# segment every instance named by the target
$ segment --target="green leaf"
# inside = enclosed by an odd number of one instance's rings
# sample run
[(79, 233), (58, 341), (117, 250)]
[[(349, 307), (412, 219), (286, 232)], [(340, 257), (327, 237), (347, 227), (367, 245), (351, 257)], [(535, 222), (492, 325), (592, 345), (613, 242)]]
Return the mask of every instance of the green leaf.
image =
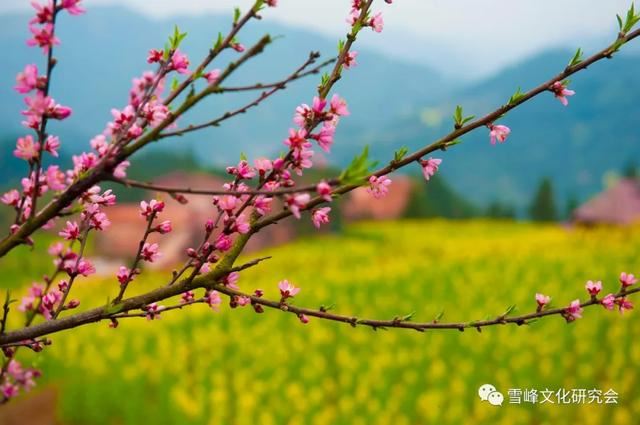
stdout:
[(568, 66), (568, 67), (572, 67), (582, 62), (583, 58), (583, 52), (581, 48), (578, 48), (576, 52), (570, 62)]
[(258, 12), (265, 8), (264, 0), (259, 0), (255, 3), (253, 11)]
[(179, 87), (179, 82), (177, 78), (175, 76), (172, 80), (171, 86), (171, 90), (174, 91)]
[(330, 76), (326, 71), (322, 76), (321, 79), (321, 83), (323, 86), (327, 84), (329, 82)]
[(122, 311), (124, 307), (124, 303), (120, 303), (113, 305), (112, 306), (111, 301), (109, 297), (108, 296), (107, 299), (105, 307), (105, 312), (109, 315), (118, 313)]
[(241, 152), (240, 155), (240, 160), (242, 161), (246, 161), (248, 160), (247, 155), (243, 152)]
[(512, 313), (516, 308), (516, 305), (510, 305), (503, 314), (502, 317), (505, 317)]
[(343, 49), (345, 45), (345, 41), (341, 39), (338, 42), (338, 52), (341, 52)]
[(241, 15), (241, 11), (240, 8), (236, 7), (235, 9), (234, 7), (234, 14), (233, 21), (234, 25), (238, 23), (239, 20)]
[(442, 311), (434, 318), (434, 322), (439, 322), (444, 316), (444, 311)]
[(517, 102), (524, 97), (524, 92), (523, 94), (520, 87), (518, 87), (516, 91), (510, 98), (508, 104), (511, 105), (512, 105)]
[(394, 161), (397, 162), (401, 161), (407, 154), (409, 151), (409, 150), (406, 146), (402, 146), (402, 147), (394, 152)]
[(222, 33), (220, 32), (219, 31), (217, 39), (214, 45), (214, 50), (219, 50), (221, 47), (224, 40), (224, 37)]
[(616, 13), (617, 22), (618, 20), (619, 29), (622, 33), (623, 26), (623, 23), (621, 17), (617, 14)]
[(463, 126), (468, 122), (474, 119), (476, 117), (472, 115), (470, 116), (464, 117), (462, 107), (459, 105), (457, 105), (454, 114), (453, 119), (454, 117), (455, 128), (457, 129)]
[(173, 35), (169, 37), (169, 42), (170, 48), (174, 50), (178, 48), (181, 42), (186, 38), (187, 34), (188, 33), (181, 33), (178, 26), (176, 24), (174, 27), (174, 31)]
[(341, 173), (340, 178), (341, 183), (346, 184), (361, 184), (372, 168), (376, 166), (377, 162), (369, 161), (369, 148), (367, 144), (364, 148), (361, 154), (354, 157), (354, 158), (348, 167)]
[(462, 121), (462, 114), (463, 110), (461, 106), (459, 105), (457, 105), (454, 114), (454, 121), (456, 125), (461, 125)]
[(192, 78), (193, 78), (194, 81), (198, 79), (203, 77), (204, 75), (204, 70), (198, 70), (198, 71), (194, 73)]

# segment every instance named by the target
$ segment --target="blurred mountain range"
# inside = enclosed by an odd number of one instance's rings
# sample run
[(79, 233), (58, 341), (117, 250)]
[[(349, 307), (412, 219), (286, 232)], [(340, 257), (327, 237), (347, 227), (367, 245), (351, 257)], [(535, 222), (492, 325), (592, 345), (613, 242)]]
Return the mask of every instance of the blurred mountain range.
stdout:
[[(502, 119), (513, 131), (508, 143), (494, 147), (489, 144), (487, 132), (481, 130), (463, 139), (463, 144), (443, 154), (442, 174), (450, 184), (473, 201), (486, 204), (497, 199), (523, 206), (542, 176), (552, 177), (561, 197), (585, 198), (602, 187), (603, 176), (637, 158), (640, 151), (639, 56), (623, 55), (576, 76), (571, 86), (577, 92), (566, 109), (549, 94), (531, 102)], [(352, 114), (341, 122), (330, 161), (342, 166), (367, 143), (376, 157), (386, 160), (401, 144), (415, 149), (450, 131), (452, 110), (460, 103), (468, 114), (483, 115), (501, 104), (520, 86), (524, 90), (541, 82), (565, 67), (573, 52), (549, 51), (470, 86), (417, 63), (406, 62), (379, 51), (359, 49), (358, 67), (345, 72), (335, 91), (347, 99)], [(62, 125), (51, 125), (51, 132), (59, 134), (68, 153), (87, 149), (89, 139), (103, 130), (112, 109), (125, 107), (132, 78), (149, 68), (145, 61), (148, 48), (161, 47), (175, 24), (189, 33), (183, 47), (196, 64), (212, 44), (218, 32), (228, 30), (228, 16), (178, 17), (170, 21), (151, 20), (121, 8), (96, 8), (80, 19), (62, 16), (59, 34), (63, 45), (55, 52), (59, 60), (51, 93), (60, 103), (74, 107), (74, 115)], [(165, 139), (156, 145), (156, 149), (191, 151), (205, 166), (222, 165), (237, 159), (241, 151), (253, 156), (279, 153), (297, 104), (311, 101), (319, 76), (313, 76), (293, 84), (258, 108), (217, 128), (176, 139)], [(327, 58), (336, 53), (336, 42), (310, 32), (262, 21), (248, 27), (239, 40), (247, 46), (266, 33), (280, 37), (259, 57), (246, 64), (228, 82), (229, 86), (280, 80), (303, 62), (311, 50), (318, 50)], [(15, 75), (28, 63), (42, 63), (41, 54), (25, 46), (27, 15), (0, 15), (0, 47), (5, 52), (0, 70), (0, 139), (12, 144), (25, 131), (20, 127), (22, 98), (12, 90)], [(213, 96), (181, 120), (180, 125), (203, 122), (244, 104), (260, 93)], [(3, 178), (12, 179), (12, 162), (5, 148), (0, 156)], [(226, 53), (215, 66), (221, 67), (237, 53)]]

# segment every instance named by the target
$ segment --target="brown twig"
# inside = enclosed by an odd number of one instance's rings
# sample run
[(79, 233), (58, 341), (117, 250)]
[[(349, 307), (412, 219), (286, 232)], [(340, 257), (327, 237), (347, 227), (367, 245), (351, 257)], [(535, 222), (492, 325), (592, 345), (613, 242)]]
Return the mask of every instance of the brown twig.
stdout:
[[(297, 186), (289, 188), (270, 190), (272, 191), (264, 190), (230, 191), (226, 190), (195, 189), (187, 187), (177, 188), (179, 187), (170, 187), (128, 179), (122, 179), (111, 177), (109, 180), (127, 187), (133, 187), (147, 190), (172, 194), (208, 195), (208, 196), (231, 195), (237, 196), (252, 195), (283, 196), (283, 195), (304, 192), (316, 191), (316, 185)], [(328, 185), (335, 186), (339, 184), (338, 179), (327, 180)]]
[[(335, 59), (331, 59), (320, 64), (307, 72), (302, 71), (315, 62), (320, 54), (316, 52), (312, 52), (304, 64), (299, 67), (295, 72), (280, 82), (271, 84), (263, 87), (266, 88), (271, 87), (271, 89), (263, 92), (256, 98), (249, 103), (232, 111), (225, 112), (223, 115), (207, 122), (199, 124), (192, 124), (182, 129), (164, 133), (158, 135), (157, 140), (171, 137), (180, 136), (209, 127), (217, 127), (223, 122), (238, 115), (241, 115), (258, 106), (264, 101), (279, 91), (285, 89), (287, 84), (308, 75), (316, 74), (325, 66), (335, 61)], [(219, 88), (215, 89), (216, 93), (227, 91), (237, 91), (257, 89), (260, 85), (237, 88)]]

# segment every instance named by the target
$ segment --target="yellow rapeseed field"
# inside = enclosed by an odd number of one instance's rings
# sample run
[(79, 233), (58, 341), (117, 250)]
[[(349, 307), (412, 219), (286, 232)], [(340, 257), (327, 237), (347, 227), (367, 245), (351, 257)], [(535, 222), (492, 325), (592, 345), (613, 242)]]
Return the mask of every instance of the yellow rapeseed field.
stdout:
[[(568, 326), (561, 317), (552, 317), (524, 327), (500, 326), (478, 331), (376, 331), (313, 319), (305, 326), (294, 316), (270, 310), (259, 316), (249, 307), (232, 310), (225, 304), (217, 314), (202, 304), (187, 309), (163, 314), (161, 320), (127, 319), (115, 330), (102, 323), (56, 335), (52, 346), (37, 357), (45, 373), (44, 380), (60, 389), (60, 416), (64, 424), (396, 424), (480, 424), (636, 423), (640, 412), (638, 380), (640, 356), (640, 315), (636, 311), (623, 315), (596, 307), (584, 310), (584, 318)], [(406, 221), (352, 225), (341, 235), (318, 236), (260, 253), (274, 256), (270, 261), (241, 274), (239, 285), (244, 290), (264, 289), (267, 297), (277, 298), (277, 283), (285, 277), (303, 289), (293, 302), (306, 306), (335, 305), (335, 311), (360, 317), (388, 319), (415, 311), (415, 320), (429, 321), (444, 309), (444, 320), (471, 320), (497, 316), (514, 303), (518, 313), (535, 310), (535, 292), (551, 295), (553, 305), (565, 305), (576, 298), (586, 299), (585, 283), (587, 279), (602, 280), (607, 292), (618, 290), (617, 277), (621, 271), (638, 272), (640, 229), (600, 229), (584, 230), (506, 222)], [(510, 403), (509, 389), (596, 389), (617, 391), (618, 404), (576, 403), (564, 404)], [(117, 290), (116, 278), (80, 281), (73, 295), (86, 306), (103, 304)], [(482, 402), (477, 395), (479, 385), (491, 383), (506, 397), (501, 407)], [(165, 282), (165, 274), (149, 274), (133, 283), (131, 295)]]

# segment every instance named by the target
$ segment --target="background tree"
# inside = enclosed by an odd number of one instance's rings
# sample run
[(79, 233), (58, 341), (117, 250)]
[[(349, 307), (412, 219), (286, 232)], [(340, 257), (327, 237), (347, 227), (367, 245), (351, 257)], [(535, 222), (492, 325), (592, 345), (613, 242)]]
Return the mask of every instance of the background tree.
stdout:
[(549, 178), (545, 177), (541, 181), (530, 206), (529, 213), (532, 220), (537, 221), (544, 221), (548, 222), (552, 221), (556, 221), (558, 217), (552, 182)]

